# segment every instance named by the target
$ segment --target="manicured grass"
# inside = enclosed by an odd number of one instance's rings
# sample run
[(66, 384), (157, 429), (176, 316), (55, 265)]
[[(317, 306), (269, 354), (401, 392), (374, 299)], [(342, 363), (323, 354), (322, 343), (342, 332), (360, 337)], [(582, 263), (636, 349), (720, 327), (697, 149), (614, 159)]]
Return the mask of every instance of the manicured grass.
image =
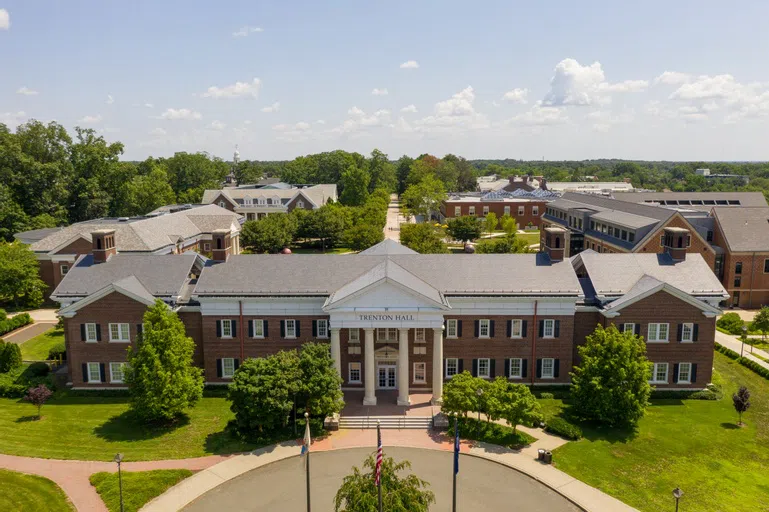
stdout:
[(275, 441), (271, 440), (244, 442), (232, 437), (224, 428), (233, 415), (225, 398), (204, 398), (189, 412), (188, 417), (173, 427), (155, 428), (137, 423), (128, 413), (128, 398), (75, 397), (66, 396), (49, 401), (42, 407), (42, 420), (35, 419), (36, 409), (32, 404), (15, 399), (0, 399), (0, 452), (14, 455), (49, 458), (111, 461), (116, 453), (123, 453), (126, 461), (189, 458), (208, 455), (247, 451)]
[[(654, 400), (636, 432), (582, 427), (586, 438), (576, 442), (571, 442), (555, 451), (554, 460), (558, 468), (642, 511), (655, 512), (674, 509), (674, 501), (670, 493), (678, 485), (685, 493), (681, 503), (682, 509), (709, 512), (769, 510), (769, 449), (769, 382), (721, 354), (715, 353), (715, 367), (723, 379), (724, 398), (718, 401), (680, 400)], [(742, 417), (747, 427), (738, 428), (731, 397), (740, 385), (746, 385), (751, 391), (752, 408)]]
[(539, 232), (528, 232), (524, 234), (515, 234), (516, 238), (522, 239), (526, 241), (529, 245), (536, 244), (540, 242), (540, 236)]
[(64, 343), (64, 333), (63, 329), (56, 329), (54, 328), (39, 335), (21, 344), (22, 358), (26, 361), (38, 361), (47, 360), (48, 356), (49, 350), (55, 346)]
[[(141, 472), (122, 472), (123, 503), (125, 512), (135, 512), (154, 498), (162, 494), (169, 488), (192, 475), (192, 471), (181, 469), (177, 470), (157, 470)], [(120, 498), (119, 477), (117, 473), (100, 472), (91, 475), (90, 482), (96, 489), (110, 512), (120, 512)]]
[(746, 344), (751, 345), (756, 348), (763, 350), (769, 350), (769, 337), (766, 341), (761, 338), (750, 338), (750, 337), (746, 340)]
[(74, 511), (74, 508), (63, 491), (55, 483), (48, 479), (34, 475), (31, 475), (0, 469), (0, 510), (4, 511), (25, 512), (50, 512)]
[[(495, 444), (511, 448), (517, 449), (532, 443), (537, 440), (529, 435), (519, 430), (515, 431), (510, 427), (482, 420), (480, 422), (474, 418), (459, 418), (459, 432), (461, 438)], [(453, 420), (450, 424), (449, 433), (450, 437), (454, 435)]]

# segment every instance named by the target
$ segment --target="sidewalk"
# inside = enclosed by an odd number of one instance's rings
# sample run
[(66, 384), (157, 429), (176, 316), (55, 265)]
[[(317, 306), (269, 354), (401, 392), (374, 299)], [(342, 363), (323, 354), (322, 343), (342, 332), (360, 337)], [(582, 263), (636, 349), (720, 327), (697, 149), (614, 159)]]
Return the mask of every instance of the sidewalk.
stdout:
[[(400, 203), (396, 194), (391, 194), (390, 201), (388, 205), (386, 224), (384, 230), (384, 235), (386, 239), (391, 239), (395, 241), (400, 241), (400, 223), (409, 223), (404, 216), (400, 214)], [(414, 222), (413, 217), (410, 222)]]
[[(38, 309), (34, 310), (26, 311), (31, 317), (35, 322), (47, 322), (58, 323), (58, 316), (56, 315), (57, 309), (53, 308), (48, 308), (44, 309)], [(21, 313), (17, 312), (15, 313), (9, 313), (8, 316), (11, 317)]]
[(55, 326), (57, 322), (43, 322), (41, 321), (22, 327), (3, 336), (3, 340), (10, 343), (21, 344), (47, 331)]
[[(751, 354), (751, 346), (746, 343), (743, 350), (742, 343), (738, 337), (725, 334), (719, 331), (715, 331), (715, 341), (720, 344), (739, 354), (742, 352), (745, 358), (755, 362), (764, 368), (769, 369), (769, 363), (760, 359)], [(769, 353), (760, 349), (752, 348), (752, 353), (760, 356), (769, 359)]]

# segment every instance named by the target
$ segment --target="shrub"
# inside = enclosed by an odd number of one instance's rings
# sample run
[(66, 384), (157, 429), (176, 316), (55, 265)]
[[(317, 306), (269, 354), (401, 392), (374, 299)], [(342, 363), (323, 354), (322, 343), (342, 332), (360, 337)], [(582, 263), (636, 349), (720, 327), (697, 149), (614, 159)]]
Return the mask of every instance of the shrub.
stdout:
[(729, 333), (733, 335), (741, 335), (744, 322), (737, 313), (731, 312), (723, 315), (717, 320), (717, 326), (723, 329)]
[(19, 398), (23, 397), (27, 389), (28, 389), (26, 385), (9, 382), (0, 382), (0, 398)]
[(0, 308), (0, 321), (3, 321), (7, 319), (7, 313), (4, 309)]
[(66, 348), (65, 343), (62, 342), (50, 348), (47, 356), (48, 360), (66, 360)]
[(539, 398), (542, 399), (554, 399), (554, 394), (549, 392), (543, 392), (539, 394)]
[(581, 429), (577, 426), (560, 417), (551, 417), (546, 423), (544, 430), (547, 432), (558, 435), (571, 440), (578, 440), (583, 436)]
[(745, 358), (741, 358), (739, 354), (715, 342), (715, 350), (738, 362), (739, 363), (765, 379), (769, 380), (769, 370), (752, 360)]
[(50, 371), (50, 367), (46, 363), (42, 362), (34, 362), (27, 368), (26, 373), (31, 377), (44, 377), (48, 375)]
[(20, 347), (16, 344), (12, 343), (5, 343), (0, 346), (1, 351), (0, 356), (0, 373), (6, 373), (20, 366), (22, 362), (22, 359)]
[(43, 384), (39, 384), (38, 386), (29, 388), (24, 396), (24, 400), (29, 402), (36, 406), (38, 411), (37, 418), (41, 419), (41, 409), (45, 402), (47, 402), (51, 397), (53, 393), (48, 387)]
[(12, 331), (26, 325), (33, 323), (32, 319), (28, 313), (22, 313), (10, 318), (0, 319), (0, 335), (2, 335)]
[(695, 392), (690, 395), (689, 398), (695, 400), (718, 400), (719, 398), (718, 394), (715, 391), (707, 389), (709, 390), (704, 390)]

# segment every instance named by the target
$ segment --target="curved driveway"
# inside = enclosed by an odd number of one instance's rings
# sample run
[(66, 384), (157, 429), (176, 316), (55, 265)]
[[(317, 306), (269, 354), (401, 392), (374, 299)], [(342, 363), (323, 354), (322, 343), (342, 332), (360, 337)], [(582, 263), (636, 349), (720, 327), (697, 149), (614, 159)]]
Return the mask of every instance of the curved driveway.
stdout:
[[(465, 511), (484, 510), (518, 510), (550, 512), (576, 512), (582, 510), (556, 492), (519, 472), (491, 461), (461, 454), (458, 482), (457, 509)], [(304, 457), (291, 457), (251, 471), (220, 485), (202, 496), (183, 509), (188, 512), (217, 511), (302, 511), (306, 506)], [(313, 512), (333, 511), (333, 498), (344, 477), (350, 473), (352, 466), (362, 467), (363, 461), (373, 451), (367, 447), (311, 453), (312, 497)], [(385, 455), (399, 460), (408, 459), (416, 475), (430, 483), (430, 488), (436, 495), (436, 502), (430, 510), (446, 511), (451, 509), (453, 453), (426, 449), (385, 447)]]

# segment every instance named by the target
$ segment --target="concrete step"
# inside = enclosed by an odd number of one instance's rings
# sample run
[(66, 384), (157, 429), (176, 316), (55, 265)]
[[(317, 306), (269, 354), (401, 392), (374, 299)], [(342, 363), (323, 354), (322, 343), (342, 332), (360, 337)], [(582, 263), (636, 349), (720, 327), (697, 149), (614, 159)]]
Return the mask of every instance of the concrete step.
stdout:
[(339, 429), (375, 429), (378, 421), (381, 429), (428, 429), (432, 427), (432, 417), (384, 416), (342, 416), (339, 421)]

